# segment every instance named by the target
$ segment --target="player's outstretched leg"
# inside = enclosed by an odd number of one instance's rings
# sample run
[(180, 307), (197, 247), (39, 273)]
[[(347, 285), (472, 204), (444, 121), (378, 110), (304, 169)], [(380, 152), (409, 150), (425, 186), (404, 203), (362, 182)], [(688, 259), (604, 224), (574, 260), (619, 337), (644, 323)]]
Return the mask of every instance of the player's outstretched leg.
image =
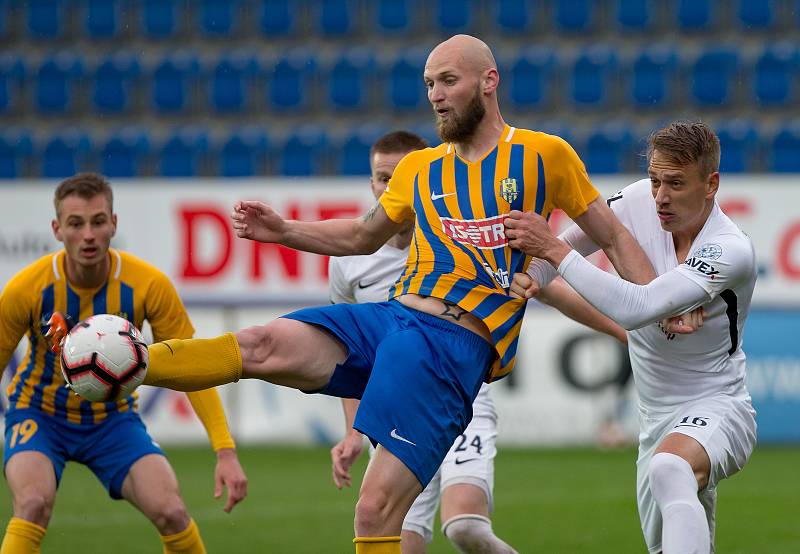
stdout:
[(475, 484), (458, 482), (444, 488), (441, 499), (442, 511), (442, 531), (457, 551), (466, 554), (517, 554), (514, 549), (494, 534), (489, 516), (490, 511), (488, 493), (490, 485), (479, 486)]
[(337, 364), (343, 362), (347, 353), (345, 347), (329, 333), (313, 325), (290, 319), (280, 318), (265, 325), (250, 327), (234, 334), (230, 333), (211, 339), (174, 339), (149, 346), (150, 360), (144, 383), (184, 391), (195, 391), (237, 381), (241, 378), (255, 378), (281, 385), (308, 391), (319, 390), (327, 384)]
[(13, 516), (9, 522), (0, 549), (0, 554), (38, 554), (43, 540), (55, 500), (56, 490), (55, 470), (51, 461), (45, 454), (37, 451), (23, 451), (13, 455), (6, 464), (5, 472), (13, 503)]

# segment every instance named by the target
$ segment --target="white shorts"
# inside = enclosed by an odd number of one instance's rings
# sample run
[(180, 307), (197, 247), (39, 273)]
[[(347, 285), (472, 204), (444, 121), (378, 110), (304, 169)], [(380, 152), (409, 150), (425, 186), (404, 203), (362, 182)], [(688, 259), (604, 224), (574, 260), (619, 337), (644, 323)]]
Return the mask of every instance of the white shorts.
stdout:
[(676, 432), (692, 437), (700, 443), (709, 455), (711, 466), (708, 486), (697, 494), (706, 511), (711, 535), (712, 553), (714, 549), (716, 486), (722, 479), (731, 476), (743, 468), (755, 447), (756, 439), (756, 429), (755, 414), (749, 396), (737, 397), (719, 395), (687, 404), (671, 413), (652, 418), (642, 417), (641, 424), (639, 454), (637, 462), (637, 499), (642, 530), (649, 552), (656, 553), (661, 551), (662, 535), (662, 521), (660, 512), (652, 496), (649, 485), (649, 463), (656, 449), (668, 434)]
[(449, 486), (457, 484), (473, 484), (485, 492), (491, 512), (494, 474), (494, 460), (496, 453), (497, 424), (495, 418), (475, 416), (464, 432), (453, 444), (433, 479), (417, 498), (407, 514), (402, 526), (403, 530), (412, 531), (422, 536), (428, 544), (433, 538), (434, 521), (442, 491)]

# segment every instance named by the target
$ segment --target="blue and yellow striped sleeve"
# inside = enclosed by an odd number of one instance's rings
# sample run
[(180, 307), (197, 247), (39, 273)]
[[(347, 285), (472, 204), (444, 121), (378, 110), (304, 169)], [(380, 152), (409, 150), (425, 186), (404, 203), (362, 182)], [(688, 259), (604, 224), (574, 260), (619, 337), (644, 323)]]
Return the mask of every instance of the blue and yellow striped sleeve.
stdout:
[(419, 157), (423, 151), (414, 151), (402, 158), (394, 172), (386, 190), (378, 200), (391, 220), (398, 223), (413, 219), (416, 215), (413, 207), (414, 197), (414, 184), (419, 167)]
[(10, 360), (15, 349), (31, 324), (31, 304), (27, 292), (31, 290), (24, 282), (23, 276), (17, 273), (6, 285), (0, 293), (0, 373), (4, 369)]
[(592, 185), (584, 164), (571, 145), (559, 137), (547, 134), (548, 139), (541, 147), (542, 155), (547, 174), (548, 182), (556, 184), (551, 188), (554, 192), (553, 205), (561, 209), (572, 219), (582, 215), (587, 209), (589, 204), (599, 197), (599, 191)]

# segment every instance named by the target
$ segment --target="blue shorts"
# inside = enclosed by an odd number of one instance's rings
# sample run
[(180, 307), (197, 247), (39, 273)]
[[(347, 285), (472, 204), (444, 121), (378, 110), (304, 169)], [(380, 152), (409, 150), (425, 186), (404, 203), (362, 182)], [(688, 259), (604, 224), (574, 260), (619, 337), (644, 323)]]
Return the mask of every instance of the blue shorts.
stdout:
[(335, 370), (327, 386), (316, 392), (346, 398), (360, 398), (361, 401), (353, 427), (389, 450), (413, 472), (424, 488), (430, 482), (457, 436), (466, 428), (472, 417), (472, 404), (496, 356), (494, 347), (477, 334), (437, 317), (408, 308), (395, 300), (381, 303), (343, 304), (299, 310), (283, 317), (323, 327), (339, 339), (347, 348), (348, 356)]
[(144, 424), (136, 412), (113, 412), (97, 425), (79, 425), (55, 418), (36, 409), (19, 409), (8, 412), (5, 419), (5, 447), (3, 459), (4, 468), (12, 456), (19, 452), (36, 451), (44, 454), (52, 461), (57, 484), (59, 484), (66, 461), (74, 461), (87, 466), (101, 482), (113, 499), (121, 499), (122, 484), (133, 464), (145, 455), (152, 454), (164, 455), (162, 451), (149, 435)]

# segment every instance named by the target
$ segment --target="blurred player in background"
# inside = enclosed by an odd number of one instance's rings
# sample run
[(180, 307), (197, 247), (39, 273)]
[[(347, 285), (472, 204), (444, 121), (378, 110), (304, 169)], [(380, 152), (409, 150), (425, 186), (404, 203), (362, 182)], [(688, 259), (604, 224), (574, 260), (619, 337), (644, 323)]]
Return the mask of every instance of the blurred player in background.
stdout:
[(243, 378), (256, 378), (310, 392), (362, 399), (353, 425), (378, 445), (362, 482), (355, 518), (357, 553), (399, 553), (402, 522), (413, 501), (433, 477), (453, 443), (472, 418), (472, 404), (483, 382), (502, 378), (513, 369), (525, 300), (509, 297), (510, 276), (526, 267), (530, 258), (508, 246), (502, 223), (511, 209), (530, 210), (546, 215), (560, 207), (603, 247), (620, 273), (637, 282), (648, 282), (655, 275), (645, 255), (594, 189), (576, 152), (560, 138), (507, 125), (499, 112), (497, 90), (499, 75), (489, 46), (474, 37), (460, 34), (436, 46), (427, 59), (424, 78), (443, 144), (407, 155), (398, 165), (386, 191), (363, 218), (309, 222), (286, 220), (262, 202), (238, 202), (231, 216), (238, 237), (334, 256), (372, 253), (393, 236), (414, 226), (414, 239), (403, 275), (391, 291), (392, 300), (383, 303), (341, 304), (297, 311), (269, 323), (211, 339), (173, 340), (152, 345), (146, 383), (181, 390), (197, 390)]
[[(117, 402), (91, 403), (71, 394), (58, 368), (58, 355), (47, 348), (46, 332), (51, 315), (58, 311), (76, 322), (94, 314), (115, 313), (140, 328), (145, 320), (150, 321), (155, 341), (171, 338), (190, 338), (195, 332), (179, 296), (165, 274), (130, 254), (109, 248), (117, 226), (112, 190), (102, 175), (82, 173), (63, 181), (56, 190), (54, 199), (56, 216), (51, 228), (65, 249), (47, 255), (19, 272), (7, 283), (0, 296), (0, 367), (5, 367), (23, 335), (27, 333), (29, 345), (24, 364), (20, 364), (8, 387), (9, 406), (5, 420), (4, 472), (13, 500), (13, 515), (0, 548), (2, 554), (38, 553), (54, 506), (57, 489), (66, 461), (73, 461), (89, 466), (114, 499), (124, 498), (138, 508), (158, 528), (165, 552), (198, 553), (206, 552), (196, 524), (189, 516), (180, 494), (176, 476), (158, 445), (152, 440), (138, 414), (136, 393)], [(211, 389), (187, 395), (206, 429), (217, 457), (214, 479), (216, 497), (228, 486), (226, 512), (245, 497), (247, 481), (238, 460), (217, 390)]]
[[(491, 511), (494, 479), (494, 458), (496, 454), (497, 416), (489, 391), (489, 386), (484, 383), (473, 403), (473, 419), (450, 449), (435, 476), (414, 502), (403, 522), (401, 540), (403, 554), (424, 554), (433, 537), (434, 521), (440, 498), (442, 531), (458, 551), (466, 553), (509, 554), (516, 551), (494, 534), (489, 516)], [(332, 304), (347, 303), (382, 302), (388, 298), (389, 291), (401, 274), (408, 258), (412, 228), (391, 237), (377, 252), (369, 256), (331, 257), (329, 266), (330, 296)], [(404, 131), (397, 131), (383, 136), (374, 143), (370, 151), (371, 188), (376, 200), (383, 194), (398, 163), (409, 152), (424, 149), (429, 145), (420, 137)], [(346, 437), (331, 450), (334, 481), (337, 487), (350, 486), (350, 468), (363, 451), (364, 435), (352, 428), (360, 401), (354, 399), (343, 399), (346, 428)]]
[[(512, 213), (508, 233), (514, 245), (551, 263), (536, 259), (528, 271), (537, 283), (515, 280), (515, 292), (531, 296), (537, 284), (546, 284), (557, 268), (562, 277), (593, 305), (629, 330), (629, 349), (640, 406), (640, 441), (637, 468), (637, 496), (642, 529), (649, 552), (669, 554), (707, 554), (713, 550), (717, 482), (742, 470), (757, 442), (755, 415), (745, 383), (745, 355), (742, 349), (742, 334), (757, 276), (754, 250), (750, 240), (721, 210), (715, 198), (719, 185), (720, 144), (716, 135), (706, 124), (677, 122), (652, 134), (648, 145), (649, 178), (635, 182), (608, 199), (612, 209), (645, 249), (659, 276), (644, 287), (603, 272), (581, 257), (598, 249), (582, 231), (574, 226), (562, 234), (563, 242), (552, 236), (545, 221), (530, 214)], [(701, 325), (695, 334), (674, 334), (660, 322), (663, 318), (693, 310), (691, 326)], [(697, 316), (701, 306), (707, 320)]]

